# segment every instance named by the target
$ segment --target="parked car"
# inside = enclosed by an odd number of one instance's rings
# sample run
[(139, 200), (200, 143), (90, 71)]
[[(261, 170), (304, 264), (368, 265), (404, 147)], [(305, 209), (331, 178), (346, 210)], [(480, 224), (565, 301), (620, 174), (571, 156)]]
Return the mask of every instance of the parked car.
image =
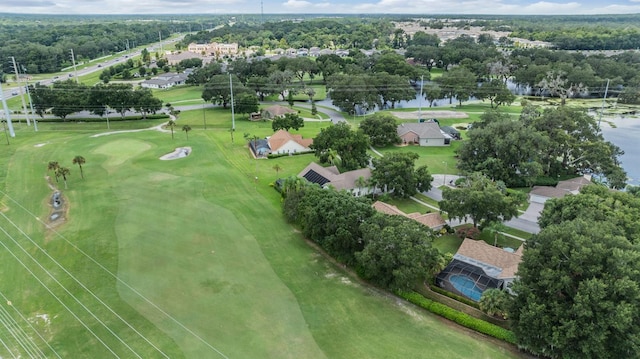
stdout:
[(13, 90), (11, 93), (11, 95), (16, 96), (14, 95), (18, 95), (18, 91), (17, 90)]

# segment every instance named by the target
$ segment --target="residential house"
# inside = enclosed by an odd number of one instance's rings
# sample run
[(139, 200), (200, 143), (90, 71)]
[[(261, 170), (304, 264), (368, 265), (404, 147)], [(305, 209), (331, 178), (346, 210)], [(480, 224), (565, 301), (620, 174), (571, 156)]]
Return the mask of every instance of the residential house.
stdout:
[(297, 114), (298, 112), (297, 111), (285, 106), (278, 105), (275, 105), (268, 107), (261, 110), (261, 117), (264, 119), (273, 119), (277, 117), (282, 117), (286, 114), (288, 113), (292, 113)]
[(355, 196), (362, 196), (373, 193), (374, 189), (367, 186), (362, 186), (359, 182), (361, 177), (364, 181), (368, 181), (371, 177), (371, 170), (366, 168), (340, 173), (336, 166), (324, 167), (314, 162), (312, 162), (299, 173), (298, 176), (304, 178), (311, 183), (315, 183), (324, 188), (332, 187), (338, 190), (346, 190), (350, 192)]
[(443, 133), (437, 122), (423, 122), (421, 123), (403, 123), (397, 126), (397, 133), (403, 144), (418, 144), (421, 146), (445, 146), (450, 145), (450, 141), (451, 137)]
[(318, 57), (320, 54), (321, 49), (318, 47), (311, 47), (309, 50), (309, 56), (316, 57)]
[(287, 131), (283, 129), (279, 130), (271, 136), (267, 138), (269, 149), (272, 154), (278, 154), (295, 153), (308, 152), (313, 151), (308, 147), (313, 143), (313, 139), (303, 139), (301, 135), (292, 135)]
[(509, 248), (501, 248), (490, 245), (481, 240), (475, 240), (467, 238), (462, 243), (449, 265), (436, 277), (436, 284), (452, 292), (465, 296), (473, 300), (478, 301), (485, 290), (495, 288), (511, 292), (510, 285), (516, 278), (518, 267), (522, 258), (523, 248), (522, 244), (517, 250)]
[(152, 79), (143, 81), (139, 85), (144, 88), (161, 89), (169, 88), (174, 86), (181, 85), (185, 84), (188, 74), (184, 73), (176, 74), (178, 73), (165, 73), (158, 76)]
[(397, 215), (409, 218), (414, 220), (426, 226), (435, 231), (441, 230), (446, 224), (445, 220), (441, 216), (438, 212), (428, 213), (425, 214), (415, 213), (406, 214), (395, 206), (380, 201), (376, 201), (373, 206), (378, 212), (385, 213), (391, 215)]
[(570, 194), (578, 194), (581, 188), (592, 183), (589, 174), (584, 176), (578, 177), (563, 181), (559, 181), (555, 187), (549, 186), (534, 186), (529, 194), (529, 201), (535, 203), (544, 203), (548, 200), (554, 198), (561, 198)]

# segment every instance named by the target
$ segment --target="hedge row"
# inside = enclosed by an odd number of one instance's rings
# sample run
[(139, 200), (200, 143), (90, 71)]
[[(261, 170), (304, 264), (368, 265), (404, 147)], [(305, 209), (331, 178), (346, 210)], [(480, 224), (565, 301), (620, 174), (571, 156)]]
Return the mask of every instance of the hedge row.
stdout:
[[(52, 123), (67, 123), (90, 122), (106, 122), (107, 118), (105, 117), (76, 118), (68, 118), (65, 120), (58, 118), (42, 118), (36, 117), (36, 119), (39, 123), (43, 122)], [(118, 116), (109, 117), (109, 121), (111, 122), (144, 120), (141, 115), (129, 116), (122, 117), (118, 115)], [(151, 114), (146, 116), (146, 120), (163, 119), (169, 118), (169, 115), (165, 114)]]
[(417, 305), (433, 313), (453, 321), (465, 327), (507, 342), (512, 344), (516, 344), (516, 339), (513, 332), (482, 320), (470, 316), (466, 314), (451, 308), (443, 304), (430, 300), (415, 292), (397, 292), (398, 295), (412, 303)]

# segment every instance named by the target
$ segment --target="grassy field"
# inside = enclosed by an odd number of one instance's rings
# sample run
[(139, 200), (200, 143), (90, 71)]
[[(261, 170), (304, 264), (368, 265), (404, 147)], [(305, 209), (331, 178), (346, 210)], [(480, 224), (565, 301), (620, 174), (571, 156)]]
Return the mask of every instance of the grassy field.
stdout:
[[(208, 129), (194, 128), (187, 140), (183, 131), (172, 135), (154, 131), (110, 135), (94, 138), (81, 125), (65, 125), (64, 130), (43, 129), (37, 134), (24, 127), (0, 157), (3, 183), (2, 242), (5, 250), (0, 253), (2, 281), (0, 292), (12, 304), (0, 303), (48, 356), (77, 357), (119, 357), (254, 358), (507, 358), (517, 356), (509, 349), (487, 342), (383, 293), (364, 286), (319, 256), (281, 216), (279, 194), (269, 186), (277, 177), (296, 173), (314, 158), (305, 155), (268, 160), (251, 160), (241, 133), (270, 132), (261, 122), (238, 121), (234, 144), (227, 129), (229, 118), (212, 110)], [(72, 169), (67, 190), (61, 190), (67, 205), (66, 221), (49, 230), (37, 220), (48, 221), (51, 192), (45, 179), (47, 162), (55, 160)], [(160, 156), (186, 144), (194, 150), (188, 158), (172, 161), (159, 161)], [(177, 125), (202, 120), (200, 111), (182, 113)], [(79, 154), (86, 158), (83, 181), (70, 159)], [(19, 314), (31, 320), (44, 340), (34, 335)], [(26, 356), (18, 344), (12, 342), (11, 349)], [(273, 168), (277, 163), (283, 170), (278, 174)], [(0, 356), (11, 356), (1, 347)]]

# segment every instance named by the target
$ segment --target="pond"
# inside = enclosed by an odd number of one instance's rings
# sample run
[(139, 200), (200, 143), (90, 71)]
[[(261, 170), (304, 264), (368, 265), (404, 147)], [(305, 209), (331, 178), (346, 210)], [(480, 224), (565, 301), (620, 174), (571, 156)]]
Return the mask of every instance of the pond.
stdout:
[(602, 133), (606, 140), (611, 142), (621, 148), (626, 153), (620, 158), (623, 167), (627, 173), (628, 177), (628, 184), (637, 186), (640, 185), (640, 147), (637, 142), (640, 138), (640, 118), (624, 117), (619, 117), (609, 121), (616, 127), (612, 127), (609, 123), (602, 122)]

